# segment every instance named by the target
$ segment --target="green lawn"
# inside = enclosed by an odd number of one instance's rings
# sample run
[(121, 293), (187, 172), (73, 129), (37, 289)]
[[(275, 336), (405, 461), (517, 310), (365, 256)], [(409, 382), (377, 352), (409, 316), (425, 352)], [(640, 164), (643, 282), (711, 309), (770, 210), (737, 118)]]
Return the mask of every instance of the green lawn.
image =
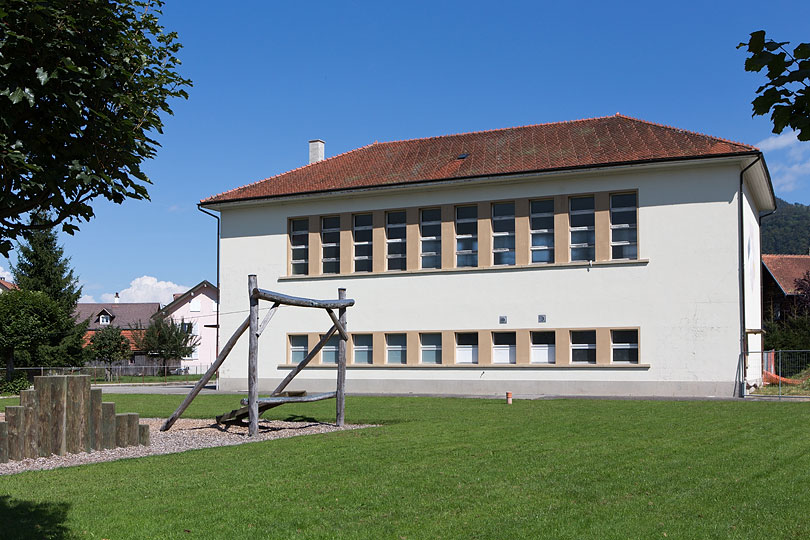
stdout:
[[(349, 422), (380, 423), (382, 427), (24, 474), (0, 478), (0, 509), (5, 538), (77, 537), (82, 538), (432, 538), (571, 538), (810, 538), (810, 454), (806, 432), (810, 419), (810, 403), (611, 401), (581, 400), (517, 401), (511, 406), (490, 399), (348, 398), (346, 415)], [(183, 396), (104, 395), (122, 411), (134, 411), (146, 416), (168, 416)], [(275, 409), (271, 417), (334, 420), (334, 401)], [(211, 417), (237, 406), (239, 396), (199, 396), (186, 416)]]

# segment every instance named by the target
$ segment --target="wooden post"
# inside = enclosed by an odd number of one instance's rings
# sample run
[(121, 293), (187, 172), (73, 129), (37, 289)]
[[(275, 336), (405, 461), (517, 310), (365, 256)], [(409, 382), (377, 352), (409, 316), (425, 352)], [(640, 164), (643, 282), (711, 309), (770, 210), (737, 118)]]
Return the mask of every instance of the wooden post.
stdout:
[(36, 398), (36, 394), (34, 390), (25, 390), (20, 393), (20, 403), (23, 408), (23, 418), (22, 422), (23, 432), (23, 453), (25, 458), (35, 458), (39, 457), (38, 434), (38, 422)]
[(144, 424), (140, 424), (138, 427), (139, 440), (139, 444), (143, 446), (150, 446), (150, 430), (148, 425)]
[(6, 422), (8, 426), (8, 456), (10, 460), (18, 461), (24, 459), (24, 434), (23, 417), (25, 408), (21, 406), (7, 406), (5, 409)]
[[(338, 359), (336, 389), (336, 422), (337, 426), (343, 426), (345, 421), (345, 388), (346, 366), (347, 361), (346, 356), (346, 336), (341, 335), (338, 345)], [(339, 321), (341, 326), (346, 330), (346, 308), (339, 308)], [(346, 288), (338, 288), (338, 298), (342, 300), (346, 298)]]
[(66, 432), (67, 380), (67, 376), (53, 376), (48, 378), (48, 383), (50, 387), (50, 414), (49, 423), (51, 439), (50, 442), (50, 453), (58, 455), (65, 455), (66, 451)]
[(102, 430), (103, 426), (102, 419), (102, 400), (103, 398), (101, 389), (91, 389), (90, 394), (90, 444), (91, 450), (98, 450), (103, 448), (103, 441)]
[(137, 446), (139, 443), (139, 417), (138, 413), (127, 413), (127, 424), (128, 442), (127, 446)]
[(89, 425), (90, 387), (89, 376), (67, 376), (66, 422), (65, 429), (66, 451), (72, 454), (89, 451)]
[(258, 289), (257, 282), (257, 276), (251, 273), (248, 277), (248, 291), (250, 304), (248, 374), (249, 425), (249, 437), (255, 436), (258, 431), (258, 393), (257, 368), (258, 346), (258, 331), (259, 301), (258, 297), (254, 295), (254, 290)]
[(102, 444), (101, 448), (106, 449), (113, 449), (116, 445), (116, 437), (117, 429), (116, 422), (115, 403), (111, 402), (102, 402)]
[(0, 422), (0, 463), (4, 463), (8, 462), (8, 426), (6, 422)]
[(125, 413), (115, 415), (115, 447), (125, 447), (129, 445), (128, 426), (129, 428), (128, 415)]
[(41, 376), (34, 377), (34, 387), (37, 394), (37, 399), (38, 407), (37, 418), (39, 438), (39, 453), (40, 457), (49, 457), (53, 453), (52, 448), (51, 403), (51, 385), (49, 381), (49, 377)]

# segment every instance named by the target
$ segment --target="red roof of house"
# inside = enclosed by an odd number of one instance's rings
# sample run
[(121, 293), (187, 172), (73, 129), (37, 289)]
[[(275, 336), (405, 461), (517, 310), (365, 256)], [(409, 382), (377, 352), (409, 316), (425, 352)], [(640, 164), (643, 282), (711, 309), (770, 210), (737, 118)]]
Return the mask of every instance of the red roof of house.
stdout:
[(203, 204), (360, 188), (475, 177), (558, 170), (647, 162), (755, 153), (759, 150), (752, 146), (649, 122), (617, 114), (613, 116), (391, 142), (375, 143), (244, 186), (204, 199)]
[[(135, 337), (134, 337), (136, 333), (142, 333), (142, 331), (129, 329), (122, 329), (121, 333), (129, 342), (129, 346), (130, 350), (134, 352), (139, 350), (136, 344)], [(94, 335), (94, 334), (100, 330), (89, 330), (85, 332), (83, 337), (82, 346), (83, 348), (89, 346)]]
[(803, 278), (806, 272), (810, 271), (810, 255), (792, 255), (770, 254), (762, 254), (762, 261), (780, 286), (787, 295), (797, 294), (796, 288), (795, 284), (796, 280)]
[(0, 289), (10, 290), (14, 290), (18, 289), (18, 287), (15, 283), (2, 279), (0, 279)]

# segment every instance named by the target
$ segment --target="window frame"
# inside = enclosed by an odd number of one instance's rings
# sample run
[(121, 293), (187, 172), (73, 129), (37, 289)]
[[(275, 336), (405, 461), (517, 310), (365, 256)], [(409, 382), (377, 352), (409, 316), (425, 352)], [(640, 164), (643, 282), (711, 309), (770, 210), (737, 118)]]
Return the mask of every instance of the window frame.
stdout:
[[(556, 364), (556, 330), (531, 330), (529, 335), (530, 351), (530, 355), (529, 364), (542, 364), (547, 365)], [(552, 343), (534, 343), (534, 334), (550, 334), (552, 337)], [(536, 360), (535, 351), (539, 352), (541, 350), (545, 352), (546, 360)]]
[[(341, 339), (339, 335), (336, 333), (326, 341), (320, 351), (320, 364), (322, 365), (337, 366), (339, 362), (339, 344)], [(328, 362), (324, 361), (326, 351), (330, 353), (334, 352), (335, 362)], [(320, 336), (322, 340), (325, 334)]]
[[(299, 217), (297, 218), (289, 218), (288, 235), (290, 247), (290, 276), (303, 275), (309, 275), (309, 217)], [(294, 254), (296, 249), (300, 250), (304, 249), (305, 259), (295, 259)], [(295, 222), (304, 222), (306, 226), (305, 231), (295, 231)], [(305, 240), (304, 244), (295, 244), (295, 236), (303, 237)], [(304, 272), (296, 272), (296, 266), (302, 267)]]
[[(496, 267), (515, 266), (516, 262), (516, 205), (515, 201), (501, 201), (492, 203), (490, 210), (492, 245), (492, 266)], [(512, 209), (511, 217), (507, 216), (495, 216), (495, 206), (511, 205)], [(512, 237), (512, 248), (495, 248), (496, 238), (504, 238)], [(511, 220), (511, 231), (502, 231), (496, 232), (495, 221), (507, 221)], [(496, 263), (496, 254), (501, 253), (512, 253), (512, 262), (502, 263)]]
[[(611, 260), (638, 260), (638, 191), (624, 191), (624, 192), (609, 193), (610, 244), (610, 254)], [(635, 207), (613, 207), (613, 196), (630, 195), (635, 195)], [(634, 224), (613, 224), (614, 212), (628, 212), (632, 210), (634, 213)], [(613, 256), (614, 250), (614, 246), (635, 246), (636, 252), (635, 257), (628, 257), (616, 258)], [(635, 242), (625, 241), (614, 241), (614, 230), (628, 230), (635, 229)]]
[[(331, 275), (340, 274), (340, 215), (328, 215), (319, 217), (321, 226), (320, 232), (321, 246), (321, 273), (327, 275)], [(324, 233), (337, 233), (337, 242), (324, 242)], [(325, 250), (330, 247), (337, 249), (337, 257), (325, 257)], [(336, 228), (334, 227), (326, 228), (324, 225), (326, 219), (336, 219), (338, 224)], [(326, 263), (334, 263), (338, 267), (336, 271), (326, 272), (325, 267)]]
[[(442, 226), (441, 207), (433, 207), (431, 208), (419, 208), (419, 215), (420, 254), (420, 268), (427, 269), (442, 269)], [(423, 226), (438, 226), (439, 232), (438, 236), (425, 236), (423, 233)], [(438, 220), (424, 221), (424, 211), (437, 211), (439, 215)], [(438, 241), (438, 251), (425, 251), (425, 241)], [(438, 260), (438, 266), (424, 266), (424, 259), (427, 257), (436, 257)]]
[[(455, 356), (455, 363), (462, 365), (477, 365), (479, 362), (479, 343), (480, 341), (478, 332), (462, 332), (454, 332)], [(475, 344), (465, 344), (463, 345), (459, 344), (459, 337), (463, 335), (475, 335)], [(470, 360), (459, 360), (463, 357), (458, 352), (462, 350), (471, 350)]]
[[(595, 207), (596, 198), (594, 194), (588, 195), (573, 195), (568, 197), (569, 235), (569, 260), (572, 262), (584, 262), (595, 261), (596, 242), (595, 227), (595, 220), (596, 216)], [(572, 217), (576, 215), (592, 215), (593, 225), (572, 227)], [(572, 204), (575, 199), (586, 199), (591, 198), (593, 208), (584, 210), (573, 210)], [(576, 232), (591, 232), (591, 243), (573, 243), (573, 237)], [(588, 259), (574, 258), (574, 249), (592, 249), (593, 254), (592, 258)]]
[[(306, 357), (309, 352), (308, 338), (308, 334), (290, 334), (288, 337), (288, 343), (290, 354), (289, 359), (290, 365), (297, 365), (301, 362), (294, 362), (294, 353), (303, 351), (304, 355), (301, 361), (303, 361)], [(303, 338), (305, 345), (293, 345), (293, 338)]]
[[(619, 328), (610, 330), (611, 346), (611, 363), (614, 363), (622, 365), (635, 365), (640, 363), (639, 353), (640, 333), (638, 328)], [(635, 360), (615, 360), (615, 350), (636, 350)], [(635, 342), (615, 342), (615, 332), (635, 332)]]
[[(475, 268), (479, 266), (478, 226), (477, 225), (479, 217), (478, 204), (462, 204), (454, 206), (454, 222), (455, 244), (455, 264), (456, 268)], [(459, 234), (457, 226), (461, 223), (475, 223), (474, 233), (466, 234)], [(475, 218), (458, 218), (458, 211), (463, 208), (475, 208)], [(459, 250), (458, 247), (459, 240), (466, 240), (471, 238), (476, 249), (464, 250)], [(463, 256), (475, 256), (475, 264), (470, 264), (460, 265), (458, 259)]]
[[(536, 264), (541, 265), (550, 264), (554, 264), (555, 260), (555, 240), (554, 218), (555, 214), (554, 203), (554, 198), (546, 198), (542, 199), (529, 199), (529, 217), (530, 239), (530, 249), (529, 260), (530, 264)], [(552, 228), (548, 229), (533, 229), (532, 225), (534, 218), (545, 218), (550, 216)], [(537, 202), (543, 202), (546, 201), (551, 201), (551, 212), (532, 212), (532, 203)], [(551, 246), (535, 246), (533, 240), (535, 235), (544, 235), (551, 234)], [(548, 251), (550, 254), (550, 261), (534, 261), (533, 253), (537, 251)]]
[[(385, 210), (385, 217), (386, 256), (386, 271), (400, 272), (407, 270), (407, 213), (405, 209), (399, 210)], [(402, 214), (403, 218), (402, 223), (397, 223), (393, 224), (389, 223), (389, 216), (393, 214)], [(401, 227), (403, 234), (401, 238), (391, 238), (390, 233), (391, 229), (400, 229)], [(391, 254), (391, 246), (396, 244), (402, 244), (402, 254)], [(391, 268), (391, 260), (401, 261), (402, 268)]]
[[(353, 266), (353, 272), (366, 273), (373, 272), (373, 213), (358, 213), (352, 215)], [(368, 241), (357, 241), (357, 231), (370, 231), (370, 236)], [(368, 216), (370, 219), (369, 225), (357, 226), (357, 217), (360, 216)], [(358, 256), (358, 246), (369, 246), (369, 254)], [(368, 270), (357, 270), (357, 261), (367, 261), (368, 266)]]
[[(419, 334), (419, 342), (420, 348), (419, 363), (425, 365), (443, 365), (442, 342), (442, 334), (439, 332), (425, 332)], [(424, 362), (424, 351), (437, 352), (438, 362)], [(439, 341), (438, 345), (424, 345), (424, 336), (439, 336)]]
[[(370, 334), (352, 334), (352, 365), (373, 365), (373, 334), (369, 333)], [(369, 362), (358, 363), (356, 360), (357, 351), (364, 352), (368, 352)], [(357, 345), (357, 337), (369, 337), (370, 345)]]
[[(597, 341), (598, 339), (596, 329), (582, 329), (580, 330), (569, 330), (570, 354), (571, 364), (597, 364)], [(574, 343), (574, 333), (593, 333), (593, 342), (583, 343)], [(582, 350), (593, 351), (593, 360), (589, 359), (585, 360), (574, 360), (574, 350)]]
[[(492, 364), (497, 365), (511, 365), (516, 364), (516, 355), (517, 335), (517, 331), (497, 331), (492, 333)], [(511, 336), (513, 343), (509, 343), (505, 344), (496, 342), (500, 336), (512, 335)], [(506, 351), (507, 356), (506, 361), (502, 361), (497, 353)]]
[[(407, 365), (407, 333), (403, 332), (391, 332), (384, 334), (385, 344), (386, 349), (385, 360), (386, 365)], [(390, 353), (393, 351), (401, 351), (403, 361), (395, 363), (390, 361)], [(391, 345), (388, 338), (392, 336), (402, 336), (404, 339), (404, 345)]]

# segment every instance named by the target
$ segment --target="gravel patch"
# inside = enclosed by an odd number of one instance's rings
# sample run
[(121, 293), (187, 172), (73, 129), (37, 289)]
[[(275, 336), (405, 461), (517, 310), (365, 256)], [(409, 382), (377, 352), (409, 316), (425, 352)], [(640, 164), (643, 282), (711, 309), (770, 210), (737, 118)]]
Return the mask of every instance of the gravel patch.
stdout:
[(27, 459), (0, 464), (0, 475), (14, 474), (26, 471), (43, 470), (124, 459), (182, 452), (195, 449), (236, 445), (306, 435), (371, 427), (371, 425), (346, 425), (339, 427), (333, 424), (314, 422), (294, 422), (275, 420), (259, 420), (259, 433), (254, 438), (248, 437), (248, 427), (232, 426), (227, 429), (208, 420), (188, 419), (179, 419), (169, 431), (163, 432), (158, 430), (166, 419), (147, 418), (140, 419), (140, 423), (150, 425), (150, 447), (138, 446), (95, 451), (91, 453), (70, 454), (45, 458)]

